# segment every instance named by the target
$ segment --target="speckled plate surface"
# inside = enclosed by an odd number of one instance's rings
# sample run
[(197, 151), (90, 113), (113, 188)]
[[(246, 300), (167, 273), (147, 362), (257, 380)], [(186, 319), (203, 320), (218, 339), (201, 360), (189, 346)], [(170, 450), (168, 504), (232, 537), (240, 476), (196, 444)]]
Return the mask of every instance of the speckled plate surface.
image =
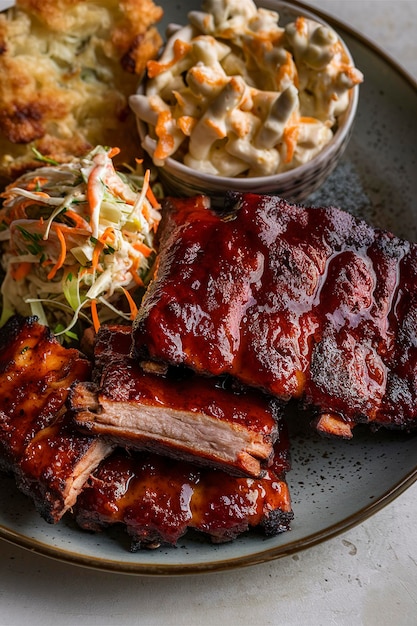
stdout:
[[(174, 575), (216, 571), (254, 564), (288, 555), (330, 538), (369, 517), (394, 499), (417, 479), (417, 435), (380, 432), (371, 435), (365, 427), (358, 429), (352, 442), (323, 440), (309, 431), (308, 427), (300, 424), (292, 434), (292, 470), (288, 476), (295, 516), (291, 531), (275, 538), (266, 539), (254, 533), (247, 534), (229, 545), (214, 546), (193, 535), (180, 541), (177, 548), (164, 548), (154, 551), (129, 552), (129, 541), (123, 533), (113, 532), (95, 535), (78, 530), (70, 516), (54, 527), (46, 524), (34, 510), (31, 501), (18, 492), (12, 479), (0, 475), (0, 537), (40, 554), (78, 565), (115, 572), (148, 575)], [(383, 53), (350, 29), (322, 14), (340, 33), (350, 48), (356, 63), (365, 75), (365, 82), (361, 89), (359, 109), (352, 139), (342, 161), (324, 186), (309, 199), (308, 204), (339, 206), (365, 219), (372, 224), (391, 230), (398, 235), (417, 241), (417, 86)], [(199, 1), (160, 2), (165, 6), (165, 25), (169, 22), (185, 23), (187, 10), (200, 7)], [(277, 4), (272, 0), (262, 4), (273, 9)]]

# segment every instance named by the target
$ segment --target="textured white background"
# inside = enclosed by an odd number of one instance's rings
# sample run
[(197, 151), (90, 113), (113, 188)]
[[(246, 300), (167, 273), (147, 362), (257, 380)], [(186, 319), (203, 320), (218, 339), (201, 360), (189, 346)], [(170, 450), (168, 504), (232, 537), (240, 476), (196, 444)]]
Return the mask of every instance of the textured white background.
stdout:
[[(62, 626), (153, 625), (193, 626), (219, 624), (313, 626), (417, 626), (417, 483), (386, 508), (364, 523), (336, 538), (302, 553), (259, 566), (230, 572), (182, 578), (141, 578), (95, 572), (55, 562), (0, 541), (0, 626), (21, 626), (27, 623), (33, 626)], [(410, 0), (315, 0), (308, 3), (336, 16), (368, 36), (417, 78), (417, 2)]]

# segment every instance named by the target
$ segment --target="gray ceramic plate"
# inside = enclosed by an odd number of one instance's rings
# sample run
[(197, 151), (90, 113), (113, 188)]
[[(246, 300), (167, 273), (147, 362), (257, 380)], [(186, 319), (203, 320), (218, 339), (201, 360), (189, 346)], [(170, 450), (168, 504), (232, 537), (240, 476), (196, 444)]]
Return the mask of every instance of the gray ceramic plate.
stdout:
[[(322, 440), (301, 426), (292, 435), (292, 454), (293, 468), (288, 478), (292, 495), (295, 518), (291, 531), (275, 538), (266, 539), (255, 534), (249, 534), (228, 545), (213, 546), (194, 536), (180, 541), (178, 547), (130, 553), (127, 538), (123, 533), (91, 534), (78, 530), (69, 518), (54, 526), (47, 525), (34, 510), (30, 500), (18, 493), (12, 479), (0, 476), (0, 537), (43, 555), (71, 563), (103, 570), (144, 575), (174, 575), (223, 570), (262, 562), (284, 556), (328, 539), (362, 521), (390, 502), (417, 479), (417, 436), (383, 433), (370, 434), (367, 430), (358, 430), (352, 442)], [(361, 90), (359, 111), (354, 133), (343, 160), (323, 188), (310, 199), (310, 204), (335, 204), (365, 218), (372, 224), (386, 228), (410, 239), (417, 240), (417, 86), (387, 57), (359, 35), (323, 14), (324, 18), (336, 27), (350, 48), (357, 65), (365, 74), (365, 83)], [(199, 8), (199, 0), (185, 2), (165, 3), (165, 24), (171, 21), (184, 23), (188, 9)], [(275, 8), (272, 0), (267, 7)]]

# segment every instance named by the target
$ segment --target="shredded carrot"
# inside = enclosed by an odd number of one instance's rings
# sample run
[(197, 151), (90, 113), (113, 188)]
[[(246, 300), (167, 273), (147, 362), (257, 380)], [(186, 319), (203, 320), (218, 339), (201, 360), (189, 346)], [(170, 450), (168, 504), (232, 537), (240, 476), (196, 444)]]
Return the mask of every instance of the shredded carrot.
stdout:
[(99, 213), (104, 194), (104, 190), (101, 178), (104, 174), (105, 167), (102, 161), (98, 160), (95, 164), (91, 171), (87, 181), (87, 199), (90, 209), (92, 233), (97, 239), (98, 233)]
[(116, 147), (113, 147), (113, 148), (109, 150), (108, 155), (109, 158), (112, 158), (116, 156), (120, 153), (120, 148)]
[[(26, 207), (37, 205), (37, 201), (34, 199), (23, 197), (20, 201), (14, 203), (10, 212), (6, 213), (3, 218), (4, 223), (8, 225), (14, 221), (20, 219), (27, 219)], [(48, 195), (41, 192), (37, 192), (40, 198), (43, 197), (49, 197)], [(41, 199), (38, 201), (43, 204)]]
[[(146, 196), (152, 207), (156, 209), (160, 208), (160, 204), (156, 197), (155, 196), (153, 191), (149, 183), (149, 175), (148, 178), (148, 185), (146, 191)], [(145, 171), (145, 175), (146, 177), (146, 173)], [(149, 170), (146, 171), (149, 172)]]
[(283, 82), (288, 78), (292, 79), (292, 80), (296, 88), (299, 84), (298, 70), (289, 51), (286, 51), (286, 61), (279, 66), (276, 76), (275, 80), (277, 87), (281, 87)]
[(142, 207), (142, 211), (141, 211), (143, 216), (148, 222), (151, 221), (151, 217), (149, 207), (146, 203), (143, 203)]
[(64, 263), (66, 256), (66, 244), (65, 237), (61, 229), (55, 224), (55, 228), (59, 242), (61, 247), (59, 255), (57, 261), (47, 276), (48, 280), (53, 279), (57, 271), (61, 268)]
[[(98, 176), (94, 170), (92, 170), (88, 182), (94, 173), (95, 183), (92, 179), (92, 185), (99, 183), (99, 182), (111, 191), (112, 194), (118, 197), (128, 204), (130, 205), (134, 205), (135, 199), (135, 194), (131, 188), (125, 183), (116, 171), (111, 160), (107, 158), (106, 160), (96, 160), (96, 162), (102, 169)], [(94, 200), (93, 188), (91, 198)], [(104, 193), (104, 189), (102, 187), (102, 194)]]
[(123, 287), (122, 288), (122, 289), (129, 304), (130, 310), (130, 320), (134, 320), (137, 314), (138, 310), (138, 309), (130, 293)]
[(72, 220), (74, 223), (76, 228), (79, 228), (87, 230), (91, 230), (90, 226), (84, 218), (74, 211), (68, 208), (65, 212), (65, 216)]
[(133, 279), (136, 283), (138, 286), (143, 287), (144, 285), (143, 281), (139, 275), (138, 272), (139, 262), (139, 258), (137, 257), (132, 257), (130, 256), (132, 263), (132, 265), (130, 271)]
[(135, 272), (132, 272), (132, 275), (133, 279), (138, 286), (140, 287), (144, 287), (144, 283), (140, 276)]
[(100, 327), (100, 323), (97, 310), (97, 303), (95, 299), (91, 301), (91, 306), (90, 304), (91, 310), (92, 320), (94, 329), (96, 333), (99, 331)]
[(307, 34), (307, 25), (306, 18), (304, 17), (300, 16), (296, 18), (295, 23), (296, 30), (298, 35), (302, 36), (306, 36)]
[(99, 241), (104, 244), (108, 241), (114, 242), (116, 237), (114, 227), (110, 226), (104, 230), (103, 234), (99, 237)]
[(97, 269), (99, 263), (99, 259), (100, 255), (105, 247), (107, 241), (115, 241), (115, 233), (113, 227), (109, 226), (105, 230), (102, 235), (98, 238), (93, 251), (92, 266), (93, 270)]
[(37, 176), (35, 177), (34, 177), (32, 181), (30, 181), (27, 185), (27, 189), (30, 191), (35, 190), (48, 182), (48, 179), (44, 177)]
[(154, 250), (142, 242), (138, 242), (134, 244), (133, 243), (133, 248), (140, 252), (146, 258), (150, 256), (153, 251)]
[(2, 220), (1, 220), (4, 224), (9, 225), (15, 220), (22, 219), (26, 219), (27, 217), (26, 211), (26, 207), (34, 203), (32, 201), (27, 201), (23, 202), (19, 202), (14, 205), (9, 213), (7, 213), (6, 208), (3, 209), (2, 214)]
[(93, 252), (92, 262), (92, 266), (93, 270), (96, 270), (98, 266), (99, 262), (99, 257), (105, 246), (105, 244), (99, 240), (98, 240), (95, 245)]
[(91, 267), (83, 267), (80, 271), (79, 275), (81, 279), (84, 275), (94, 273), (94, 269)]
[(293, 125), (288, 127), (284, 130), (284, 140), (286, 147), (287, 152), (286, 157), (284, 161), (285, 163), (289, 163), (292, 161), (297, 143), (299, 132), (299, 125)]
[(312, 117), (302, 116), (304, 117), (300, 117), (300, 123), (305, 124), (315, 124), (317, 123), (317, 119)]
[(11, 264), (10, 272), (12, 277), (15, 281), (19, 281), (24, 279), (29, 273), (31, 269), (32, 264), (29, 262), (22, 262), (17, 264)]
[(194, 117), (187, 115), (183, 115), (177, 119), (177, 124), (180, 129), (183, 133), (184, 135), (189, 136), (190, 136), (197, 123), (198, 119)]
[(188, 54), (188, 53), (192, 48), (191, 44), (187, 42), (180, 39), (178, 39), (174, 42), (173, 51), (173, 56), (172, 60), (166, 63), (162, 63), (154, 60), (147, 61), (147, 67), (148, 77), (152, 78), (169, 69), (175, 65), (179, 61)]
[(41, 199), (44, 198), (50, 198), (49, 194), (45, 192), (39, 191), (34, 191), (33, 193)]
[(159, 113), (155, 127), (155, 132), (158, 138), (158, 140), (154, 155), (155, 158), (163, 160), (170, 155), (174, 148), (174, 138), (170, 131), (170, 125), (172, 124), (173, 120), (171, 112), (167, 110), (164, 110)]

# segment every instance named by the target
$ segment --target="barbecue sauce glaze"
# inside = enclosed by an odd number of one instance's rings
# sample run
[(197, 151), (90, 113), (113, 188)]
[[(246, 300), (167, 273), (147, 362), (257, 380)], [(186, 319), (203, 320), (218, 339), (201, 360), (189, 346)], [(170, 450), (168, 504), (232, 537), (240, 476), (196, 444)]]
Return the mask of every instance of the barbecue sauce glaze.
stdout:
[(200, 373), (212, 375), (229, 374), (246, 384), (257, 387), (282, 399), (299, 398), (320, 415), (331, 414), (349, 425), (361, 421), (407, 428), (416, 425), (416, 404), (417, 294), (416, 289), (417, 247), (384, 231), (375, 229), (342, 210), (334, 208), (305, 208), (276, 197), (230, 193), (223, 214), (208, 208), (206, 198), (170, 199), (167, 204), (156, 276), (147, 293), (134, 326), (134, 351), (137, 358), (188, 366)]

